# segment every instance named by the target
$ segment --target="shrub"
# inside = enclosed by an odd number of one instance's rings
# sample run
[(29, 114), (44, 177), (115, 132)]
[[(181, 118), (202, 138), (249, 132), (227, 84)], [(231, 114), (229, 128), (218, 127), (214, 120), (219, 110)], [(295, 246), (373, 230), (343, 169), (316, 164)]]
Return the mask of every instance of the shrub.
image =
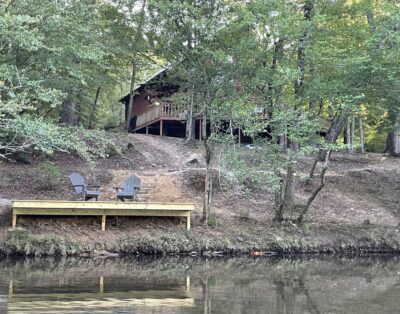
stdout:
[(14, 119), (0, 121), (0, 157), (9, 158), (13, 154), (21, 152), (33, 153), (38, 152), (48, 155), (52, 155), (56, 151), (76, 153), (85, 160), (91, 162), (97, 157), (103, 158), (108, 157), (110, 152), (120, 152), (121, 150), (115, 143), (115, 137), (105, 131), (87, 130), (82, 128), (62, 127), (56, 124), (42, 119), (22, 116)]
[(59, 167), (57, 165), (50, 161), (44, 161), (39, 168), (39, 173), (36, 180), (38, 185), (40, 189), (45, 190), (51, 190), (55, 188), (58, 184), (60, 180), (61, 174)]
[(217, 228), (219, 224), (217, 217), (214, 215), (210, 215), (209, 219), (208, 220), (208, 227), (210, 227), (212, 229), (217, 229)]
[(239, 215), (239, 219), (245, 221), (251, 220), (250, 219), (250, 214), (249, 210), (245, 209), (244, 209), (240, 211)]

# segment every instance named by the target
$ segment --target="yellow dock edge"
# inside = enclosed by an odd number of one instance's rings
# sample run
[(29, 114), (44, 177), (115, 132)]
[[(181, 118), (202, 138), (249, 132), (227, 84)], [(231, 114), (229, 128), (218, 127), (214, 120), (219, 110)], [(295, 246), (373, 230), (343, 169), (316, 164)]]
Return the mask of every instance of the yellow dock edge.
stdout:
[(190, 231), (190, 213), (195, 210), (195, 203), (187, 203), (145, 202), (117, 202), (95, 201), (97, 202), (69, 201), (37, 200), (13, 200), (12, 205), (13, 212), (12, 219), (12, 228), (15, 229), (17, 222), (17, 216), (23, 215), (62, 216), (101, 216), (101, 227), (104, 232), (106, 225), (106, 216), (137, 216), (160, 217), (182, 217), (186, 218), (186, 228)]

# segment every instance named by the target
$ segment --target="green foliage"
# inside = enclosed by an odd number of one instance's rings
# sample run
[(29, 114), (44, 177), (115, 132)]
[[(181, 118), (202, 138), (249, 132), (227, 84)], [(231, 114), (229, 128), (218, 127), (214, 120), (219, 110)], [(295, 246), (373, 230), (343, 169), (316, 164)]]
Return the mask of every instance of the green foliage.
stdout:
[(239, 214), (239, 219), (245, 221), (251, 220), (250, 219), (250, 211), (247, 209), (242, 209)]
[(38, 256), (60, 256), (75, 255), (85, 250), (80, 243), (70, 241), (56, 236), (42, 235), (33, 235), (22, 229), (17, 229), (8, 233), (7, 241), (5, 243), (4, 250), (7, 255), (15, 255)]
[(50, 161), (45, 161), (40, 165), (36, 180), (37, 185), (43, 190), (51, 190), (55, 188), (58, 184), (60, 182), (61, 174), (59, 167), (54, 163)]
[(214, 229), (214, 230), (218, 228), (220, 224), (217, 217), (214, 215), (210, 215), (208, 219), (208, 220), (207, 224), (209, 228)]
[(119, 152), (121, 148), (114, 144), (114, 139), (112, 135), (103, 131), (87, 130), (80, 128), (74, 128), (62, 127), (40, 118), (32, 118), (21, 116), (14, 119), (0, 121), (3, 122), (3, 127), (0, 131), (0, 157), (7, 158), (14, 153), (20, 152), (43, 153), (47, 155), (52, 155), (55, 151), (64, 152), (68, 152), (77, 154), (82, 158), (87, 161), (93, 162), (96, 157), (104, 158), (108, 156), (111, 150)]

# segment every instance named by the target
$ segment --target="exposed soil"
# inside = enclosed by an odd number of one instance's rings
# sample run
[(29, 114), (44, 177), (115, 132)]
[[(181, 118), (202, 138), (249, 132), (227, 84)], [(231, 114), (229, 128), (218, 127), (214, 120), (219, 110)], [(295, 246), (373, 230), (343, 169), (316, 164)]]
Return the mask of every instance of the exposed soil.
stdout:
[[(142, 187), (139, 201), (192, 202), (196, 203), (196, 208), (191, 235), (187, 235), (182, 222), (176, 219), (136, 218), (109, 218), (106, 232), (100, 232), (100, 222), (99, 218), (31, 217), (20, 217), (17, 224), (34, 235), (67, 237), (91, 247), (98, 246), (112, 250), (127, 239), (159, 239), (166, 235), (177, 238), (181, 246), (187, 241), (193, 241), (193, 236), (200, 237), (201, 246), (207, 241), (222, 239), (253, 238), (253, 248), (263, 246), (259, 240), (276, 235), (285, 238), (285, 232), (273, 225), (273, 193), (262, 193), (244, 194), (237, 191), (220, 188), (217, 177), (213, 211), (215, 216), (213, 228), (206, 228), (200, 223), (204, 170), (204, 163), (201, 144), (185, 145), (182, 139), (136, 134), (129, 134), (126, 142), (131, 144), (122, 156), (114, 156), (98, 162), (93, 170), (77, 157), (63, 154), (54, 155), (51, 160), (60, 168), (61, 176), (56, 184), (49, 189), (44, 189), (38, 182), (38, 177), (42, 175), (41, 160), (35, 160), (29, 165), (18, 163), (0, 163), (0, 199), (72, 199), (73, 195), (67, 176), (73, 171), (81, 172), (90, 183), (99, 183), (102, 187), (101, 200), (115, 200), (114, 187), (121, 186), (128, 175), (138, 175), (142, 180)], [(354, 155), (335, 153), (326, 177), (326, 185), (313, 204), (307, 217), (307, 230), (299, 230), (302, 239), (311, 240), (310, 234), (316, 238), (311, 241), (315, 247), (324, 243), (331, 245), (336, 241), (332, 235), (350, 235), (349, 230), (363, 230), (363, 236), (370, 235), (370, 231), (382, 240), (381, 235), (388, 231), (396, 243), (400, 243), (400, 236), (396, 227), (400, 221), (400, 159), (386, 157), (380, 154)], [(310, 187), (298, 179), (296, 199), (300, 203), (304, 203), (310, 193)], [(9, 213), (3, 211), (0, 221), (0, 238), (4, 239), (9, 236), (8, 228), (10, 224)], [(297, 175), (299, 179), (308, 173), (313, 158), (308, 157), (301, 161)], [(252, 250), (251, 240), (245, 245), (238, 245), (238, 250)], [(196, 249), (195, 242), (192, 247), (185, 245), (188, 250)], [(367, 219), (370, 225), (363, 225)], [(291, 228), (287, 234), (294, 233)]]

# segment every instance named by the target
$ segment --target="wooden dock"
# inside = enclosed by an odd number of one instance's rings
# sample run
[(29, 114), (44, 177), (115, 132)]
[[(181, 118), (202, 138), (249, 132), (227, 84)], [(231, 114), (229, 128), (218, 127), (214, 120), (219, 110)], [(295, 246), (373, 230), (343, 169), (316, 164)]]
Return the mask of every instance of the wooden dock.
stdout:
[(190, 231), (190, 214), (195, 208), (195, 204), (191, 203), (158, 203), (136, 202), (123, 202), (89, 201), (85, 202), (81, 201), (63, 201), (41, 200), (17, 200), (12, 202), (12, 208), (13, 212), (12, 219), (12, 228), (16, 228), (17, 217), (22, 215), (39, 216), (101, 216), (101, 230), (105, 231), (107, 216), (131, 216), (154, 217), (182, 217), (186, 218), (186, 228)]

